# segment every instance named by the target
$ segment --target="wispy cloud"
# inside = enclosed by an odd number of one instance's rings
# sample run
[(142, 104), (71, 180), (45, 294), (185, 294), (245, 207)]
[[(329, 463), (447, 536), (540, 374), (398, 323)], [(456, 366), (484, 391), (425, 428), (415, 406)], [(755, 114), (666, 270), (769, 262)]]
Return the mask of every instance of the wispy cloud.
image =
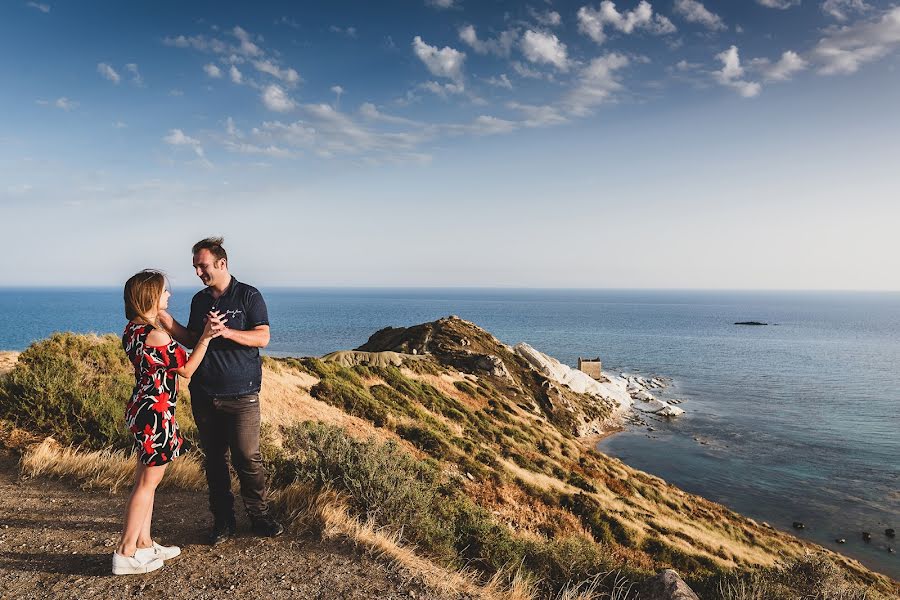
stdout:
[(674, 7), (675, 12), (688, 22), (702, 25), (712, 30), (724, 30), (728, 28), (720, 16), (708, 10), (702, 3), (697, 0), (675, 0)]
[(460, 40), (464, 42), (478, 54), (492, 54), (503, 57), (509, 57), (519, 32), (512, 29), (501, 32), (496, 38), (479, 39), (476, 29), (473, 25), (465, 25), (460, 28), (458, 32)]
[(205, 65), (204, 64), (203, 69), (207, 76), (218, 79), (222, 77), (222, 73), (220, 68), (216, 65), (212, 63), (209, 63)]
[(52, 8), (48, 4), (40, 3), (33, 1), (27, 1), (26, 5), (39, 11), (46, 14), (50, 12)]
[(115, 69), (107, 63), (102, 62), (97, 64), (97, 72), (102, 76), (115, 84), (119, 84), (121, 80), (121, 77)]
[(886, 10), (880, 17), (828, 30), (812, 51), (811, 56), (820, 66), (818, 72), (825, 75), (853, 74), (864, 64), (883, 58), (900, 46), (900, 6)]
[(852, 14), (863, 13), (872, 10), (872, 6), (868, 4), (863, 0), (825, 0), (821, 6), (823, 12), (835, 19), (842, 22), (846, 22)]

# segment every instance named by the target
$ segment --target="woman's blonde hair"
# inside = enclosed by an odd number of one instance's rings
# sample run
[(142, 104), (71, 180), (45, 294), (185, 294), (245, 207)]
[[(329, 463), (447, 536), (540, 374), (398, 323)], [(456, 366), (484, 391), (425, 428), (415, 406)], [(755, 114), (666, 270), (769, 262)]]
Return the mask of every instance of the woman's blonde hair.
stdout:
[(126, 281), (124, 289), (125, 317), (131, 321), (138, 319), (148, 324), (154, 324), (148, 315), (155, 313), (161, 296), (166, 287), (166, 277), (160, 270), (146, 269), (134, 275)]

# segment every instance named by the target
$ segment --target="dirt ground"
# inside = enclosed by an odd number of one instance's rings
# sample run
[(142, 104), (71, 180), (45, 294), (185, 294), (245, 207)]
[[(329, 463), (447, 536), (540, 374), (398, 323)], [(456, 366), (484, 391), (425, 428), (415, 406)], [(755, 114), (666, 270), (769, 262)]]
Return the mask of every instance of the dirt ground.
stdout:
[(111, 576), (111, 555), (119, 535), (126, 495), (82, 490), (66, 482), (41, 479), (19, 481), (17, 465), (9, 458), (0, 459), (0, 599), (103, 599), (147, 597), (200, 600), (225, 598), (378, 599), (437, 598), (433, 593), (426, 591), (417, 577), (400, 567), (369, 556), (345, 544), (321, 541), (318, 537), (286, 535), (273, 539), (256, 538), (250, 532), (245, 518), (239, 513), (239, 537), (214, 548), (202, 542), (210, 522), (204, 493), (162, 489), (157, 496), (153, 535), (160, 543), (181, 545), (183, 553), (159, 570), (145, 575)]

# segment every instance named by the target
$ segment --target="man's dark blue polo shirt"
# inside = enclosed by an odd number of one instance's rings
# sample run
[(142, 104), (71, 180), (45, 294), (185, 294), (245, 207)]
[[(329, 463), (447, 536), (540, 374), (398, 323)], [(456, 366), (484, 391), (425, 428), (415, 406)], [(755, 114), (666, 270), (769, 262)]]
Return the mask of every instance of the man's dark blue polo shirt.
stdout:
[[(206, 355), (191, 380), (191, 387), (197, 386), (210, 396), (232, 396), (259, 393), (261, 384), (261, 360), (258, 348), (245, 346), (220, 337), (211, 340)], [(195, 294), (192, 300), (188, 328), (199, 335), (204, 329), (206, 313), (215, 309), (227, 318), (227, 328), (249, 331), (258, 325), (269, 325), (266, 303), (261, 294), (255, 287), (239, 282), (232, 276), (230, 284), (220, 298), (213, 298), (211, 288), (206, 288)]]

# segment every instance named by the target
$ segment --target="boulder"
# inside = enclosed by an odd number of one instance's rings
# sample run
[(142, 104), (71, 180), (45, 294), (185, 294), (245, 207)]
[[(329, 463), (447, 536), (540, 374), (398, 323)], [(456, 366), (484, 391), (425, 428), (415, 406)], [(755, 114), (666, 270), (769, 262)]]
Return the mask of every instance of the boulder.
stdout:
[(641, 600), (699, 600), (698, 596), (691, 589), (680, 577), (676, 571), (671, 569), (666, 569), (645, 583), (642, 587), (642, 592), (640, 596)]

